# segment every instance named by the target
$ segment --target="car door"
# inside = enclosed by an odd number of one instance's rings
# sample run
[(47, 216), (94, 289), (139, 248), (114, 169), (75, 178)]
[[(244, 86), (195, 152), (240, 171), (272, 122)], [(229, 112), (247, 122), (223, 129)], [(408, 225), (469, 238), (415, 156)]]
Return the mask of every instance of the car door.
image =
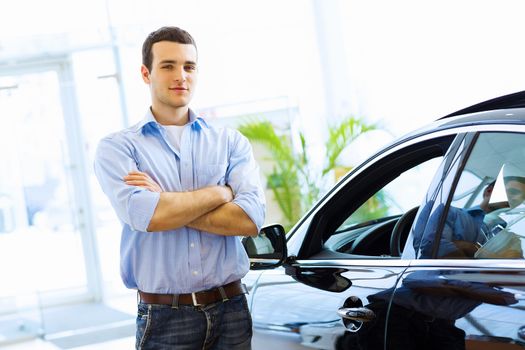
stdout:
[[(456, 133), (442, 132), (434, 134), (414, 136), (381, 152), (359, 167), (344, 179), (299, 222), (289, 235), (287, 244), (288, 256), (283, 266), (252, 275), (249, 302), (252, 314), (254, 334), (252, 345), (254, 349), (323, 349), (372, 348), (375, 344), (365, 344), (371, 324), (385, 322), (387, 309), (376, 309), (381, 315), (368, 314), (362, 306), (371, 304), (369, 298), (374, 295), (387, 305), (396, 284), (411, 260), (392, 255), (391, 236), (400, 217), (409, 212), (412, 217), (428, 189), (429, 183), (438, 168), (444, 173), (442, 159), (456, 137)], [(411, 221), (395, 232), (400, 232), (399, 239), (403, 247)], [(341, 309), (352, 312), (345, 314), (344, 322), (337, 312)], [(383, 341), (382, 337), (375, 339), (382, 348)]]
[(490, 127), (479, 127), (465, 138), (460, 150), (451, 162), (453, 166), (445, 178), (434, 181), (416, 218), (403, 253), (405, 259), (415, 258), (397, 285), (389, 315), (387, 349), (525, 349), (525, 341), (525, 205), (525, 127), (518, 125), (501, 125)]

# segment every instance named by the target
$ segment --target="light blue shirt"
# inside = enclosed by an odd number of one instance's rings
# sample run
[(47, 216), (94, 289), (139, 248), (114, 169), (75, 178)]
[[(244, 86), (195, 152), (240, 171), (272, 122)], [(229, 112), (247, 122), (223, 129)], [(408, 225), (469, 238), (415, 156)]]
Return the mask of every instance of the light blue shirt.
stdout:
[[(438, 256), (442, 257), (458, 250), (453, 241), (459, 240), (482, 244), (487, 241), (486, 232), (488, 232), (487, 226), (483, 221), (486, 213), (478, 206), (467, 209), (450, 206), (440, 238)], [(420, 249), (420, 259), (425, 259), (432, 258), (432, 250), (441, 218), (444, 212), (445, 208), (444, 204), (439, 204), (433, 213), (429, 217), (430, 211), (434, 203), (433, 201), (429, 201), (422, 210), (414, 229), (414, 245), (415, 249)]]
[(263, 224), (265, 213), (265, 199), (259, 179), (259, 169), (254, 159), (250, 144), (246, 138), (236, 130), (212, 127), (190, 110), (188, 123), (183, 130), (179, 152), (168, 141), (165, 128), (156, 121), (149, 109), (144, 119), (138, 124), (103, 138), (98, 145), (94, 163), (95, 173), (104, 192), (108, 197), (123, 226), (120, 251), (121, 257), (121, 276), (126, 287), (152, 293), (172, 294), (189, 293), (216, 287), (242, 278), (249, 269), (249, 261), (239, 237), (217, 235), (186, 227), (163, 232), (146, 232), (161, 194), (126, 184), (122, 178), (133, 170), (145, 172), (160, 185), (163, 191), (174, 192), (191, 191), (214, 185), (230, 185), (234, 194), (234, 203), (244, 210), (259, 230)]

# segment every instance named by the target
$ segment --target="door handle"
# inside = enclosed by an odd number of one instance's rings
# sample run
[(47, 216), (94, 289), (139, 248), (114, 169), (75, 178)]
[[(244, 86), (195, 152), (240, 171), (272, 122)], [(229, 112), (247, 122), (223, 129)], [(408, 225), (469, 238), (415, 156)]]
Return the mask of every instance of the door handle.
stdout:
[(361, 322), (369, 322), (375, 319), (375, 313), (371, 310), (365, 307), (354, 307), (352, 308), (341, 308), (337, 310), (338, 315), (344, 319)]

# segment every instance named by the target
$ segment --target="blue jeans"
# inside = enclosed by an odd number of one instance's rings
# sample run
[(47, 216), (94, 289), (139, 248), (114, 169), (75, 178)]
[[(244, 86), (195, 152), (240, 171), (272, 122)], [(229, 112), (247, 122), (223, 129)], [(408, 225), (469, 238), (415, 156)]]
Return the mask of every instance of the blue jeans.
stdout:
[(224, 302), (219, 302), (200, 307), (181, 305), (176, 310), (169, 305), (147, 304), (139, 303), (138, 307), (136, 339), (136, 349), (141, 350), (153, 349), (158, 350), (170, 349), (183, 350), (211, 349), (216, 350), (251, 350), (252, 324), (251, 316), (249, 312), (245, 295), (243, 294)]

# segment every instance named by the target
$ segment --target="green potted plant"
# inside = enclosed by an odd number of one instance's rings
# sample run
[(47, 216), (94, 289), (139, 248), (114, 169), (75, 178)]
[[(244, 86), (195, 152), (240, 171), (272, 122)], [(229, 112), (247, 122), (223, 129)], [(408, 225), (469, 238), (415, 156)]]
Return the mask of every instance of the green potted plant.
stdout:
[(318, 170), (313, 169), (307, 151), (307, 143), (303, 133), (299, 131), (300, 149), (294, 149), (289, 135), (278, 135), (270, 122), (266, 120), (252, 120), (240, 125), (238, 129), (251, 141), (262, 145), (268, 150), (272, 164), (272, 170), (266, 174), (268, 187), (273, 193), (275, 200), (283, 215), (284, 219), (283, 225), (287, 232), (314, 202), (318, 200), (323, 193), (320, 185), (326, 178), (341, 166), (338, 162), (342, 151), (359, 136), (365, 133), (377, 129), (375, 125), (367, 123), (361, 119), (353, 117), (348, 117), (328, 129), (328, 137), (324, 145), (326, 154), (325, 161), (322, 167)]

